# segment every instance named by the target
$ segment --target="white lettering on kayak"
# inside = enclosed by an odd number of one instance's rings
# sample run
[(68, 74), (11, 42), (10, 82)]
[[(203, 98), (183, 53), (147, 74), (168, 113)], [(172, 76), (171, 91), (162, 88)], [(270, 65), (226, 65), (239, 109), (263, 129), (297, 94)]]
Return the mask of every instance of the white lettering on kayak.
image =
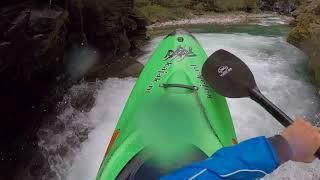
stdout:
[(210, 88), (205, 81), (201, 74), (201, 72), (198, 66), (194, 64), (193, 64), (191, 65), (190, 65), (197, 74), (197, 79), (199, 79), (200, 83), (200, 87), (203, 87), (206, 94), (207, 98), (212, 98), (212, 93), (210, 92)]
[(146, 92), (149, 93), (150, 93), (154, 86), (154, 84), (159, 82), (164, 74), (168, 72), (167, 71), (171, 65), (172, 63), (173, 62), (168, 62), (159, 70), (158, 71), (158, 72), (153, 80), (149, 86), (147, 87)]

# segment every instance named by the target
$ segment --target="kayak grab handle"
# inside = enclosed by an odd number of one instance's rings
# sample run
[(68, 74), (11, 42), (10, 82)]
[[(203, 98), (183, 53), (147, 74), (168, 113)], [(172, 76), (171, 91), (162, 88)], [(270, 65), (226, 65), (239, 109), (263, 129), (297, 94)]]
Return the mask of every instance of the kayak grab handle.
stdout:
[(160, 87), (167, 88), (171, 88), (173, 87), (189, 89), (189, 90), (196, 91), (198, 90), (198, 87), (196, 86), (191, 85), (179, 84), (160, 84)]

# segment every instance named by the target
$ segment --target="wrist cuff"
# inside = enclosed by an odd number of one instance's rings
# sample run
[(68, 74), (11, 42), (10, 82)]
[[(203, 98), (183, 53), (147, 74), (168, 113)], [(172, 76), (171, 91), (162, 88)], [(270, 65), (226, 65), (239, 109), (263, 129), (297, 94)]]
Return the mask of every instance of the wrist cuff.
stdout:
[(272, 145), (277, 153), (278, 157), (279, 163), (282, 164), (292, 159), (292, 154), (293, 154), (290, 146), (286, 139), (280, 135), (276, 135), (267, 139), (269, 140), (269, 141)]

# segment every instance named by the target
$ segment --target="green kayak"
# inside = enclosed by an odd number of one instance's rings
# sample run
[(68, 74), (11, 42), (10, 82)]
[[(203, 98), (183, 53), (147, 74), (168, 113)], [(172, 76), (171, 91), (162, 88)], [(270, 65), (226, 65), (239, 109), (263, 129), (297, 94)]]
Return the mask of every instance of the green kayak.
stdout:
[(229, 110), (225, 98), (218, 94), (205, 83), (200, 73), (207, 56), (205, 52), (197, 40), (189, 33), (183, 30), (177, 30), (164, 38), (149, 60), (132, 91), (116, 127), (99, 170), (97, 180), (125, 179), (156, 179), (165, 174), (192, 163), (208, 158), (216, 151), (225, 146), (231, 146), (237, 142), (233, 124)]

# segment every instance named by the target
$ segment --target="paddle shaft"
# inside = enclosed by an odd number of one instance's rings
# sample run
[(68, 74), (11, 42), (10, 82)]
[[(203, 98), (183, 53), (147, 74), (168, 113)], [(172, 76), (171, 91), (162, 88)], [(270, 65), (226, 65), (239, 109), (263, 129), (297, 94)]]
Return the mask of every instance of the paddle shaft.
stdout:
[(282, 111), (275, 105), (270, 101), (256, 88), (250, 90), (250, 98), (255, 101), (259, 104), (266, 110), (275, 118), (285, 127), (287, 127), (293, 123), (294, 121)]
[[(255, 101), (259, 104), (266, 110), (275, 118), (285, 127), (287, 127), (293, 123), (294, 121), (282, 111), (275, 105), (270, 101), (260, 92), (258, 88), (254, 88), (249, 90), (250, 92), (250, 98)], [(315, 156), (316, 157), (320, 159), (320, 148), (316, 151)]]

